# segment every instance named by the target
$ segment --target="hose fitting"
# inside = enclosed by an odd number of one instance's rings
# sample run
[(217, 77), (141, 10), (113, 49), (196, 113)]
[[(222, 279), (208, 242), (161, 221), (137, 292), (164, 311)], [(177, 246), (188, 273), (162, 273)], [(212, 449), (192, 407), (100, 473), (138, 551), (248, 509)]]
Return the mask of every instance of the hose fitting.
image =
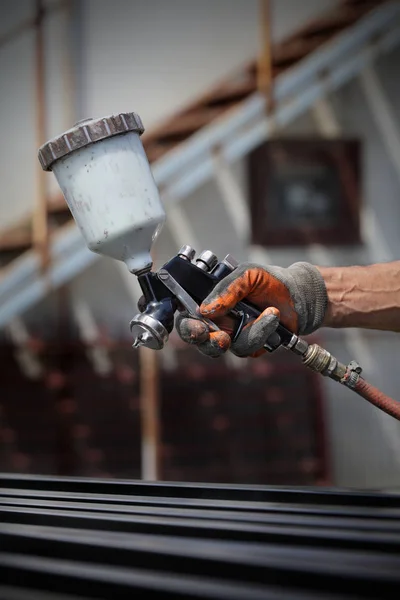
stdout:
[(341, 363), (332, 355), (326, 350), (317, 344), (312, 344), (307, 349), (302, 358), (303, 362), (308, 368), (325, 376), (333, 379), (336, 381), (340, 381), (345, 377), (347, 369), (345, 365)]
[(400, 421), (400, 403), (389, 397), (363, 379), (361, 375), (362, 370), (359, 364), (355, 361), (351, 361), (347, 366), (340, 362), (326, 350), (317, 344), (310, 344), (294, 334), (291, 340), (285, 347), (301, 357), (304, 365), (316, 372), (328, 377), (344, 385), (375, 406)]
[(361, 366), (355, 361), (351, 361), (347, 367), (346, 372), (344, 376), (340, 382), (347, 387), (351, 389), (356, 390), (355, 389), (360, 378), (360, 373), (361, 375), (362, 370)]

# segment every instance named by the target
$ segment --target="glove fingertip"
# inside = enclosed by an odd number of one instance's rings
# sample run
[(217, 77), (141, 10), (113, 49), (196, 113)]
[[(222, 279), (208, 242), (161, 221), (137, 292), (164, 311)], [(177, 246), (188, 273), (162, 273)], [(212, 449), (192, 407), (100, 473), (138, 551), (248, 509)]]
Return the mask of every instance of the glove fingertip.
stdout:
[(200, 313), (205, 316), (223, 316), (225, 313), (225, 308), (220, 301), (212, 301), (208, 303), (204, 302), (203, 302), (200, 307)]
[(276, 316), (279, 321), (280, 317), (280, 311), (275, 307), (269, 307), (264, 310), (263, 314), (268, 315), (272, 315)]
[(209, 336), (208, 340), (202, 344), (199, 345), (198, 348), (202, 353), (212, 358), (217, 358), (221, 356), (230, 348), (231, 340), (229, 335), (225, 332), (221, 330), (221, 331), (212, 332)]
[(225, 332), (221, 330), (222, 331), (213, 332), (210, 336), (211, 341), (216, 345), (224, 352), (225, 352), (229, 349), (231, 341), (230, 336)]
[(177, 323), (176, 328), (181, 339), (187, 343), (192, 344), (200, 344), (206, 342), (209, 338), (209, 333), (207, 325), (203, 322), (199, 320), (188, 318), (183, 318)]
[(272, 311), (269, 307), (263, 311), (255, 321), (249, 326), (254, 330), (258, 330), (265, 331), (269, 330), (273, 331), (277, 327), (279, 323), (279, 311), (270, 312)]
[(266, 308), (266, 310), (262, 312), (258, 318), (244, 327), (234, 345), (233, 349), (236, 355), (244, 357), (244, 356), (259, 357), (263, 352), (263, 347), (268, 339), (276, 330), (279, 323), (278, 317), (274, 314), (269, 313)]

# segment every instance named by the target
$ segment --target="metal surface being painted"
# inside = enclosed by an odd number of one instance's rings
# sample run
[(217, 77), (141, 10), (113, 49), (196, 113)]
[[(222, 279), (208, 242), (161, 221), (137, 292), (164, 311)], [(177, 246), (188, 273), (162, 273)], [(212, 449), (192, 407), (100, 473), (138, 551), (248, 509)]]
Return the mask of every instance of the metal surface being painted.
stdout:
[(400, 495), (326, 489), (209, 484), (75, 479), (0, 474), (0, 598), (20, 600), (50, 600), (137, 598), (198, 598), (236, 600), (330, 600), (398, 598), (400, 582)]

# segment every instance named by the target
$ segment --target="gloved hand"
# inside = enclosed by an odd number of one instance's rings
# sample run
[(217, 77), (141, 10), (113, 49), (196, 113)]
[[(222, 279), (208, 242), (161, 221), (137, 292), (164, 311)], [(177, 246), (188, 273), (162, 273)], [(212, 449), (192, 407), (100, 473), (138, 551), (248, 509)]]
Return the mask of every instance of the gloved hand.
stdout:
[[(190, 318), (183, 312), (178, 315), (175, 322), (178, 333), (185, 342), (196, 345), (201, 352), (211, 357), (219, 357), (229, 349), (238, 356), (259, 356), (265, 352), (263, 346), (280, 322), (295, 334), (310, 334), (322, 325), (328, 301), (326, 287), (322, 276), (316, 267), (303, 261), (286, 268), (271, 266), (264, 267), (254, 264), (243, 264), (217, 284), (211, 293), (203, 302), (200, 308), (201, 314), (216, 323), (221, 331), (210, 332), (208, 326), (202, 321)], [(230, 343), (233, 330), (233, 322), (227, 314), (241, 299), (246, 299), (262, 311), (261, 315), (245, 327), (234, 344)]]

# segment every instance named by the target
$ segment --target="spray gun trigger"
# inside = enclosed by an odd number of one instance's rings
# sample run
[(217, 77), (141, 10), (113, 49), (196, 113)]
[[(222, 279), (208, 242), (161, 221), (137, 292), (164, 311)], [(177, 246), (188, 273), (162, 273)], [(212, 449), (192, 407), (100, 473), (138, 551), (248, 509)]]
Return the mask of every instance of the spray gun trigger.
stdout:
[(200, 320), (208, 325), (210, 331), (220, 331), (219, 327), (212, 321), (204, 317), (200, 313), (200, 307), (195, 301), (169, 273), (169, 272), (162, 268), (158, 273), (158, 277), (163, 283), (174, 295), (188, 313), (189, 317)]

